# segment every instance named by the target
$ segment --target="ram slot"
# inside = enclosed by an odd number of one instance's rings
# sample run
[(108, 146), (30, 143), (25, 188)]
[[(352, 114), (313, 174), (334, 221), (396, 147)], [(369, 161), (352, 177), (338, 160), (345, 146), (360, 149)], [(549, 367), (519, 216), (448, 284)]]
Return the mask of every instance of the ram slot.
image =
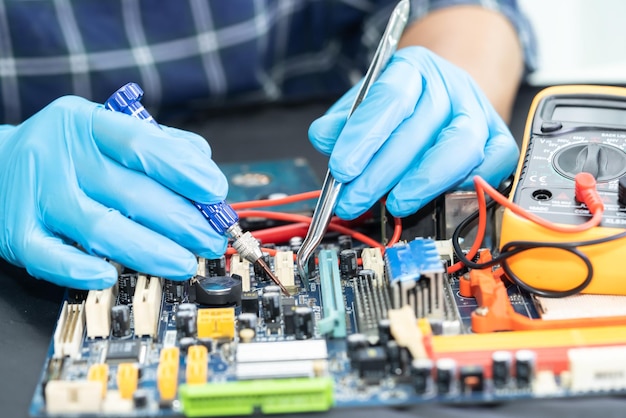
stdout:
[(336, 252), (332, 250), (321, 250), (318, 257), (321, 288), (321, 296), (323, 307), (324, 317), (318, 322), (319, 332), (322, 334), (330, 334), (336, 338), (344, 338), (346, 335), (346, 321), (345, 308), (342, 290), (340, 273), (338, 265), (338, 258)]

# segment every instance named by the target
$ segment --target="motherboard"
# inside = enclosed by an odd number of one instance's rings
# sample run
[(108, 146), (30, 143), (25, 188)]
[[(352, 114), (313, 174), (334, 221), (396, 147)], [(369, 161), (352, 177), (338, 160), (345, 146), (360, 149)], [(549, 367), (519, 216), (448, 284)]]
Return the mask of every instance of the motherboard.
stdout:
[(546, 305), (488, 269), (449, 274), (446, 268), (456, 260), (449, 242), (423, 238), (401, 241), (383, 251), (354, 244), (349, 236), (341, 236), (320, 246), (308, 277), (299, 277), (293, 259), (301, 240), (275, 246), (265, 261), (289, 292), (286, 296), (264, 273), (235, 254), (217, 259), (200, 259), (196, 277), (182, 283), (119, 268), (119, 282), (109, 290), (67, 291), (39, 383), (32, 398), (31, 416), (222, 416), (326, 411), (332, 408), (412, 405), (422, 403), (481, 403), (523, 399), (626, 393), (626, 325), (607, 324), (575, 326), (575, 320), (542, 318)]

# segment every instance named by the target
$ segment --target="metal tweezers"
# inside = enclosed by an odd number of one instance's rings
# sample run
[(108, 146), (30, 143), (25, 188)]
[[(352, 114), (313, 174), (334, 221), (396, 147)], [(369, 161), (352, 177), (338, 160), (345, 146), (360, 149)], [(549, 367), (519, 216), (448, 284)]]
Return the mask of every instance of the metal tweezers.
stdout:
[[(305, 285), (308, 285), (308, 262), (311, 256), (323, 239), (333, 214), (342, 185), (327, 170), (327, 172), (308, 232), (297, 254), (296, 262), (299, 274)], [(366, 74), (362, 85), (348, 114), (348, 120), (364, 99), (370, 88), (379, 76), (389, 61), (396, 48), (408, 20), (410, 7), (409, 0), (400, 0), (393, 10)]]

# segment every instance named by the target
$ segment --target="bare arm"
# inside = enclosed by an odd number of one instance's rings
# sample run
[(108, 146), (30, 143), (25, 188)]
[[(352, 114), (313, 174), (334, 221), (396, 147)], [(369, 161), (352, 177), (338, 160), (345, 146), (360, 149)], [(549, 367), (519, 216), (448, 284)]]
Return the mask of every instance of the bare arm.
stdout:
[(482, 89), (502, 118), (508, 122), (523, 70), (523, 63), (521, 47), (514, 28), (504, 16), (496, 12), (477, 6), (454, 6), (432, 12), (409, 27), (400, 42), (399, 47), (414, 45), (424, 46), (446, 59), (469, 72)]

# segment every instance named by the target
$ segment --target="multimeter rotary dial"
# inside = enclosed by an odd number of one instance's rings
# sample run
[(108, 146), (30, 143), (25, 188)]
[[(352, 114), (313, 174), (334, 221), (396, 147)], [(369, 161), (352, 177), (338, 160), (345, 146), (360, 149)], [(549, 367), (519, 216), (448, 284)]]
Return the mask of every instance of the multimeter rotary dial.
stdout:
[(607, 182), (618, 178), (626, 173), (626, 153), (621, 149), (605, 143), (586, 142), (568, 145), (558, 150), (554, 155), (552, 163), (555, 170), (566, 178), (573, 179), (579, 172), (587, 172), (593, 175), (596, 180), (600, 182)]

